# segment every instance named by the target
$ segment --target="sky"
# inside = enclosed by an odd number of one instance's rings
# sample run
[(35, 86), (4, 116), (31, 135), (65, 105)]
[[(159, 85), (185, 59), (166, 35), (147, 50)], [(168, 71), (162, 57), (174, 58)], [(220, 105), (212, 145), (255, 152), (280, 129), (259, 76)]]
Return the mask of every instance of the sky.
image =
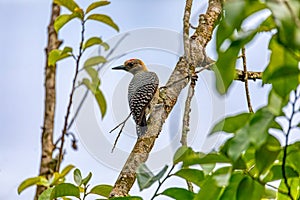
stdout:
[[(109, 69), (122, 63), (128, 58), (141, 58), (149, 68), (158, 74), (160, 82), (163, 86), (182, 52), (181, 32), (184, 5), (183, 1), (165, 0), (146, 0), (142, 1), (134, 0), (120, 1), (114, 0), (110, 5), (97, 10), (101, 13), (108, 14), (119, 26), (121, 32), (117, 32), (110, 27), (93, 22), (87, 24), (86, 31), (86, 38), (97, 35), (112, 46), (118, 44), (115, 53), (111, 56), (116, 58), (100, 70), (101, 88), (105, 96), (108, 106), (106, 115), (102, 120), (92, 96), (88, 98), (72, 130), (78, 139), (79, 151), (70, 150), (70, 141), (66, 142), (67, 152), (63, 165), (72, 164), (81, 169), (83, 176), (93, 171), (92, 185), (103, 183), (113, 185), (121, 168), (132, 148), (136, 139), (133, 121), (129, 121), (114, 153), (109, 153), (117, 133), (108, 134), (109, 130), (122, 121), (128, 114), (126, 87), (131, 77), (121, 72), (113, 72)], [(17, 187), (26, 178), (36, 176), (39, 171), (41, 130), (43, 119), (44, 90), (43, 86), (45, 57), (44, 50), (47, 40), (47, 27), (50, 15), (51, 1), (17, 0), (0, 0), (0, 16), (1, 20), (0, 43), (0, 58), (1, 62), (0, 73), (0, 90), (1, 94), (0, 107), (0, 133), (2, 138), (0, 142), (0, 199), (13, 200), (33, 198), (35, 188), (29, 188), (20, 195), (17, 194)], [(188, 142), (195, 150), (208, 151), (212, 149), (221, 142), (219, 137), (207, 139), (205, 138), (213, 124), (225, 116), (247, 111), (246, 97), (244, 95), (244, 85), (239, 82), (234, 83), (226, 96), (221, 97), (215, 92), (214, 77), (210, 71), (200, 74), (196, 89), (196, 94), (192, 107), (191, 135)], [(179, 146), (181, 122), (180, 114), (184, 108), (185, 91), (183, 92), (174, 110), (164, 126), (163, 131), (158, 139), (147, 164), (155, 171), (159, 170), (166, 164), (171, 164), (173, 154)], [(55, 139), (61, 132), (67, 103), (74, 71), (74, 62), (70, 59), (58, 63), (57, 70), (57, 103), (55, 119)], [(265, 69), (268, 60), (267, 43), (270, 35), (260, 34), (247, 48), (248, 69), (252, 71)], [(64, 41), (63, 46), (71, 46), (77, 49), (80, 27), (78, 21), (74, 20), (61, 30), (59, 37)], [(266, 104), (269, 86), (262, 87), (260, 81), (250, 83), (251, 98), (254, 110)], [(196, 25), (198, 18), (197, 14), (205, 11), (206, 3), (202, 1), (194, 4), (191, 24)], [(140, 193), (136, 183), (130, 193), (146, 197), (153, 194), (155, 186)], [(213, 40), (206, 49), (209, 57), (216, 58)], [(75, 95), (74, 106), (78, 105), (85, 88), (79, 88)], [(98, 53), (98, 49), (92, 48), (84, 54), (84, 59)], [(175, 178), (166, 184), (183, 185), (183, 181)], [(78, 0), (78, 4), (85, 8), (93, 1)], [(101, 55), (107, 56), (107, 52), (101, 51)], [(118, 42), (121, 37), (125, 37), (124, 41)], [(68, 12), (63, 8), (62, 13)], [(80, 78), (86, 75), (81, 73)], [(70, 176), (67, 181), (72, 181)], [(157, 199), (166, 199), (162, 197)]]

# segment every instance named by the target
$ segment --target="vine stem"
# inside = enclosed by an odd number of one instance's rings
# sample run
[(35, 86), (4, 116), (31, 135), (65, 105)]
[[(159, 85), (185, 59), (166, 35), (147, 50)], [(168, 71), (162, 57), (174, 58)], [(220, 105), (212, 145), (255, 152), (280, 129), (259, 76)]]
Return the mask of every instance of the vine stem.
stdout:
[(76, 60), (76, 64), (74, 77), (72, 83), (72, 88), (69, 96), (69, 100), (65, 117), (64, 124), (60, 141), (61, 141), (59, 150), (58, 159), (56, 167), (56, 171), (58, 172), (60, 168), (61, 163), (63, 158), (63, 150), (65, 138), (68, 128), (68, 122), (70, 114), (73, 101), (73, 98), (74, 92), (76, 88), (76, 82), (79, 71), (80, 60), (83, 53), (84, 52), (83, 47), (84, 38), (85, 26), (85, 20), (82, 20), (81, 26), (82, 25), (81, 35), (81, 39), (79, 47), (79, 52), (78, 56)]
[(292, 106), (292, 112), (290, 118), (286, 117), (288, 121), (288, 128), (285, 137), (285, 143), (283, 155), (282, 166), (282, 172), (284, 180), (284, 182), (287, 188), (288, 192), (287, 192), (289, 197), (293, 200), (294, 199), (291, 193), (291, 188), (289, 184), (288, 185), (288, 180), (285, 167), (287, 158), (287, 154), (289, 139), (290, 132), (293, 127), (292, 126), (292, 122), (295, 112), (295, 106), (297, 101), (299, 97), (298, 95), (297, 97), (297, 90), (294, 90), (294, 92), (295, 98), (293, 102), (291, 102)]
[(158, 192), (161, 187), (166, 180), (173, 175), (170, 173), (172, 172), (175, 166), (174, 164), (173, 164), (168, 173), (166, 177), (161, 181), (159, 181), (159, 184), (154, 194), (150, 200), (153, 200), (156, 196), (160, 195)]

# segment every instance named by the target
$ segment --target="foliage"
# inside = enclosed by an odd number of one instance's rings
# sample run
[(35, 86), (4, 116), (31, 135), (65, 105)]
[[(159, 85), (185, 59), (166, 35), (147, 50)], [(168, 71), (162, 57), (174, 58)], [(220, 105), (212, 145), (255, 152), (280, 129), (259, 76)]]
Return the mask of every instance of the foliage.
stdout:
[[(254, 0), (233, 0), (224, 2), (224, 12), (216, 33), (216, 45), (218, 56), (214, 70), (216, 75), (216, 87), (220, 94), (225, 94), (234, 80), (236, 64), (241, 49), (257, 35), (264, 32), (273, 36), (269, 42), (270, 60), (263, 73), (263, 84), (272, 84), (267, 104), (259, 109), (254, 113), (241, 113), (227, 117), (213, 126), (209, 135), (221, 132), (230, 136), (216, 152), (204, 153), (195, 151), (190, 147), (184, 146), (179, 148), (173, 157), (173, 163), (171, 167), (166, 166), (156, 175), (144, 164), (140, 165), (137, 172), (137, 181), (141, 191), (158, 183), (157, 188), (151, 199), (161, 195), (176, 199), (251, 200), (267, 199), (292, 200), (300, 199), (300, 141), (290, 143), (289, 137), (292, 130), (299, 130), (300, 122), (294, 119), (296, 114), (299, 114), (300, 91), (299, 87), (300, 35), (300, 1), (286, 1), (281, 3), (271, 0), (262, 1)], [(33, 185), (42, 185), (48, 188), (39, 198), (45, 200), (61, 197), (71, 196), (84, 199), (87, 195), (96, 194), (108, 199), (112, 186), (106, 185), (97, 185), (89, 190), (88, 185), (93, 173), (90, 173), (83, 179), (80, 170), (74, 169), (73, 176), (75, 184), (65, 182), (65, 176), (74, 166), (69, 166), (60, 173), (54, 173), (52, 180), (48, 180), (41, 176), (26, 179), (18, 188), (19, 193)], [(66, 0), (55, 0), (55, 2), (67, 8), (72, 13), (59, 16), (54, 27), (58, 31), (70, 21), (77, 18), (84, 24), (87, 21), (92, 20), (107, 24), (118, 31), (117, 26), (110, 17), (102, 14), (89, 14), (96, 8), (110, 4), (106, 1), (98, 1), (91, 4), (84, 12), (74, 1)], [(90, 58), (84, 63), (84, 68), (91, 79), (84, 78), (81, 82), (95, 95), (103, 116), (105, 113), (106, 107), (103, 95), (99, 88), (100, 82), (97, 72), (92, 66), (105, 62), (105, 58), (99, 56)], [(173, 177), (180, 178), (192, 184), (196, 189), (192, 190), (181, 187), (169, 187), (160, 192), (160, 188), (165, 181)], [(53, 65), (58, 61), (74, 55), (71, 47), (66, 47), (62, 50), (53, 50), (49, 56), (49, 65)], [(263, 12), (270, 12), (269, 16), (264, 19), (253, 30), (248, 30), (243, 27), (246, 20), (254, 16), (259, 16)], [(94, 45), (102, 45), (107, 50), (108, 46), (98, 37), (93, 37), (82, 43), (81, 52)], [(285, 139), (284, 144), (270, 132), (272, 129), (283, 135)], [(123, 197), (113, 199), (143, 199), (140, 197)], [(282, 123), (277, 122), (285, 118), (287, 127)], [(278, 187), (274, 185), (274, 181), (278, 183)]]

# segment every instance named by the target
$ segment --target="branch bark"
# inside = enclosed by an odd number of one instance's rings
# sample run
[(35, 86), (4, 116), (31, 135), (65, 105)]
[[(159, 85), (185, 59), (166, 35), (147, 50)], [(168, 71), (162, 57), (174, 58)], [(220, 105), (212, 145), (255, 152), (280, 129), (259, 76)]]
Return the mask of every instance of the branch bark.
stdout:
[[(189, 75), (189, 65), (185, 57), (180, 57), (180, 58), (166, 85), (170, 85), (170, 87), (164, 87), (160, 92), (160, 98), (158, 102), (154, 107), (148, 119), (148, 129), (146, 134), (138, 139), (121, 172), (120, 173), (118, 178), (110, 195), (111, 197), (120, 196), (126, 196), (134, 183), (136, 176), (136, 170), (138, 166), (146, 161), (154, 145), (155, 141), (162, 129), (163, 124), (176, 103), (178, 97), (183, 88), (189, 83), (189, 79), (184, 78)], [(193, 60), (197, 63), (203, 63), (205, 59), (205, 48), (208, 42), (210, 41), (214, 27), (214, 25), (218, 18), (221, 12), (221, 0), (210, 0), (206, 14), (200, 15), (199, 24), (195, 32), (191, 38), (190, 36), (190, 55), (194, 58), (190, 59)]]
[[(44, 116), (44, 120), (42, 129), (41, 146), (41, 157), (39, 175), (44, 176), (49, 179), (52, 175), (55, 167), (55, 163), (52, 157), (53, 152), (54, 148), (53, 142), (54, 120), (56, 100), (56, 66), (48, 66), (48, 56), (51, 50), (59, 48), (62, 42), (58, 38), (56, 31), (54, 29), (54, 22), (56, 18), (60, 15), (60, 7), (56, 4), (52, 3), (52, 9), (50, 22), (48, 26), (48, 41), (47, 46), (45, 50), (46, 55), (45, 72), (45, 80), (44, 84), (45, 90)], [(38, 186), (36, 190), (35, 198), (33, 199), (37, 200), (39, 195), (46, 189), (42, 186)]]

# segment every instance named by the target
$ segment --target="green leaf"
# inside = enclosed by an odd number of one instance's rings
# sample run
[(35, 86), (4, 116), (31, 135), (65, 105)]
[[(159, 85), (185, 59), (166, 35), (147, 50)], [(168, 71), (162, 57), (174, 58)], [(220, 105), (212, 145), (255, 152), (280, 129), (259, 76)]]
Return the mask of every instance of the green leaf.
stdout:
[(141, 191), (149, 187), (154, 183), (160, 179), (165, 173), (168, 168), (168, 166), (165, 166), (155, 177), (154, 175), (150, 170), (145, 164), (141, 164), (138, 168), (136, 172), (136, 175), (139, 187)]
[(57, 33), (63, 26), (76, 17), (76, 15), (72, 13), (73, 14), (63, 14), (57, 17), (54, 23), (54, 28)]
[(281, 146), (280, 143), (274, 136), (270, 135), (269, 135), (266, 142), (255, 152), (256, 166), (258, 169), (260, 174), (263, 174), (270, 169), (273, 163), (274, 163), (278, 156), (281, 150)]
[[(295, 178), (288, 179), (288, 184), (291, 189), (291, 194), (294, 200), (295, 199), (299, 199), (300, 194), (300, 190), (299, 185), (300, 185), (300, 181), (299, 177)], [(282, 180), (279, 186), (279, 189), (287, 193), (287, 190), (288, 192), (285, 182), (284, 184), (284, 180)], [(290, 200), (291, 198), (284, 194), (278, 193), (278, 200)]]
[(183, 199), (189, 200), (187, 199), (194, 199), (195, 194), (192, 192), (188, 190), (182, 188), (178, 188), (174, 187), (173, 188), (169, 188), (162, 192), (161, 194), (178, 200), (180, 199), (184, 200)]
[(95, 97), (97, 103), (99, 107), (101, 112), (102, 118), (105, 116), (106, 110), (106, 102), (103, 94), (99, 88), (100, 81), (97, 82), (99, 83), (91, 83), (88, 79), (84, 78), (82, 82), (93, 94)]
[(49, 186), (49, 182), (48, 181), (45, 177), (41, 176), (37, 176), (37, 177), (28, 178), (23, 181), (19, 186), (17, 190), (19, 194), (26, 189), (31, 186), (36, 185)]
[(51, 198), (49, 199), (54, 199), (60, 197), (70, 196), (80, 198), (80, 191), (78, 187), (72, 184), (68, 183), (62, 183), (60, 184), (55, 186), (52, 191), (51, 194)]
[(299, 39), (300, 35), (300, 30), (299, 25), (296, 21), (295, 18), (300, 19), (300, 2), (298, 1), (289, 1), (288, 3), (289, 7), (283, 2), (278, 2), (266, 1), (266, 4), (272, 13), (274, 19), (276, 19), (275, 22), (277, 26), (278, 34), (280, 42), (294, 50), (300, 50), (300, 43)]
[(90, 193), (95, 194), (97, 194), (101, 196), (106, 197), (108, 198), (113, 188), (113, 186), (109, 185), (101, 184), (103, 185), (97, 185), (93, 187), (90, 191)]
[(45, 190), (39, 195), (38, 200), (50, 200), (50, 198), (53, 188), (49, 188)]
[(237, 191), (237, 200), (246, 200), (244, 199), (251, 200), (256, 200), (261, 199), (262, 196), (264, 192), (264, 186), (259, 183), (255, 181), (251, 178), (247, 176), (242, 179), (242, 180), (239, 184)]
[(271, 15), (265, 19), (261, 24), (258, 29), (258, 32), (268, 32), (276, 28), (276, 26), (272, 15)]
[(277, 191), (275, 189), (271, 188), (268, 188), (266, 186), (263, 194), (262, 199), (276, 199), (277, 195)]
[(73, 177), (75, 182), (78, 186), (80, 186), (82, 182), (82, 176), (80, 170), (76, 168), (73, 173)]
[(212, 177), (210, 177), (206, 179), (201, 188), (197, 195), (196, 193), (195, 199), (200, 200), (205, 199), (209, 199), (213, 200), (214, 199), (218, 199), (218, 198), (222, 192), (222, 188), (217, 186), (216, 182), (215, 181)]
[(280, 96), (273, 90), (271, 90), (269, 94), (268, 103), (268, 109), (273, 115), (278, 116), (282, 114), (282, 109), (287, 103), (288, 98), (284, 99)]
[(101, 63), (105, 63), (106, 61), (106, 59), (102, 56), (93, 56), (95, 57), (91, 57), (85, 61), (84, 65), (84, 69), (85, 68), (91, 67), (97, 65)]
[(83, 48), (84, 50), (88, 48), (89, 47), (93, 46), (94, 45), (101, 45), (103, 42), (101, 38), (97, 37), (92, 37), (90, 38), (84, 43)]
[(56, 62), (63, 59), (71, 56), (72, 54), (72, 48), (70, 47), (64, 47), (64, 49), (62, 50), (57, 49), (53, 49), (49, 54), (48, 59), (48, 66), (55, 66)]
[(90, 4), (86, 10), (86, 14), (95, 9), (101, 6), (104, 6), (110, 4), (110, 2), (103, 0), (102, 1), (92, 2), (94, 3)]
[(248, 125), (247, 125), (242, 129), (238, 130), (235, 136), (227, 141), (227, 152), (226, 152), (230, 158), (234, 161), (237, 161), (238, 159), (245, 150), (249, 147), (250, 143), (248, 133), (247, 134)]
[(211, 129), (210, 135), (211, 135), (217, 132), (223, 131), (229, 133), (234, 133), (238, 130), (242, 128), (248, 121), (252, 114), (250, 113), (243, 113), (233, 116), (227, 117), (216, 124), (212, 130)]
[(119, 31), (119, 28), (109, 16), (102, 14), (93, 14), (89, 16), (88, 15), (87, 19), (94, 20), (101, 22), (108, 25), (118, 31)]
[(178, 148), (174, 155), (173, 159), (173, 163), (174, 165), (180, 163), (178, 162), (182, 162), (186, 154), (190, 152), (191, 151), (193, 150), (189, 147), (185, 146), (180, 146), (182, 147)]
[(205, 164), (225, 163), (230, 163), (230, 161), (227, 157), (223, 155), (218, 153), (214, 153), (206, 154), (199, 152), (195, 152), (190, 148), (180, 147), (175, 154), (174, 159), (174, 164), (176, 164), (180, 162), (183, 162), (183, 166), (188, 166), (198, 164), (202, 165)]
[(263, 107), (256, 112), (250, 120), (248, 129), (244, 130), (248, 132), (249, 139), (253, 145), (257, 148), (259, 148), (266, 140), (268, 136), (268, 130), (273, 123), (274, 119), (275, 118), (273, 114), (269, 112), (269, 110), (264, 107)]
[(90, 171), (88, 175), (86, 175), (88, 176), (82, 179), (82, 184), (86, 186), (90, 180), (92, 176), (92, 174)]
[(225, 189), (221, 196), (219, 200), (236, 200), (236, 196), (238, 188), (240, 182), (244, 177), (244, 175), (240, 172), (235, 172), (235, 174), (234, 172), (230, 178), (229, 183), (229, 184)]
[(228, 185), (229, 184), (230, 176), (231, 178), (232, 167), (226, 166), (227, 167), (223, 167), (218, 169), (214, 172), (212, 177), (215, 181), (217, 186), (219, 187), (223, 187)]
[(75, 166), (73, 165), (67, 165), (60, 173), (61, 177), (65, 177)]
[(54, 3), (59, 5), (62, 6), (66, 7), (69, 11), (74, 12), (74, 11), (76, 8), (80, 8), (79, 7), (74, 0), (54, 0)]
[(178, 171), (174, 174), (179, 177), (180, 177), (197, 185), (200, 187), (202, 182), (204, 179), (205, 178), (204, 175), (203, 171), (201, 171), (197, 169), (182, 169)]
[[(270, 182), (278, 180), (284, 179), (282, 172), (282, 165), (277, 164), (277, 165), (272, 166), (272, 167), (268, 172), (267, 176), (262, 180), (265, 182)], [(289, 166), (285, 166), (286, 177), (289, 178), (299, 177), (299, 174), (293, 168)]]
[[(278, 36), (276, 34), (271, 40), (268, 48), (272, 51), (269, 63), (263, 74), (263, 79), (264, 83), (272, 83), (273, 89), (276, 93), (284, 99), (289, 95), (291, 90), (293, 90), (297, 87), (299, 83), (298, 76), (291, 75), (292, 71), (296, 72), (298, 69), (298, 62), (290, 51), (280, 44), (279, 44), (277, 40)], [(287, 68), (287, 74), (283, 73), (281, 77), (280, 74)], [(299, 72), (295, 73), (299, 75)]]

